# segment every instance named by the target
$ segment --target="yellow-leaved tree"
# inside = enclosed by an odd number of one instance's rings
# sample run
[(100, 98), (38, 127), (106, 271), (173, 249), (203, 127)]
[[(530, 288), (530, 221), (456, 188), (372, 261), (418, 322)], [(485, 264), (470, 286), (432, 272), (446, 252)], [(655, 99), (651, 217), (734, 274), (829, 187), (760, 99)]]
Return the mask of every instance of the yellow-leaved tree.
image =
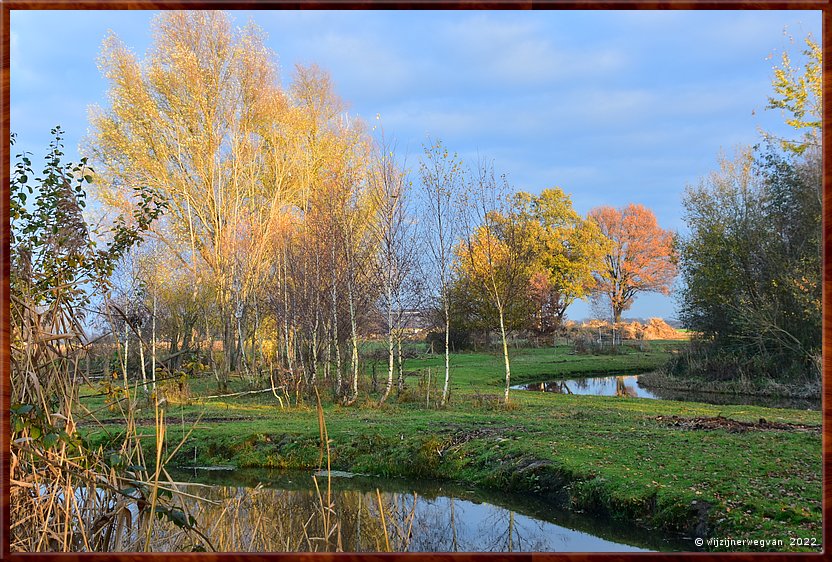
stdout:
[[(345, 117), (343, 103), (333, 94), (329, 76), (315, 68), (299, 68), (289, 90), (282, 89), (263, 33), (252, 24), (236, 29), (227, 13), (211, 11), (171, 11), (154, 20), (154, 42), (145, 59), (140, 62), (113, 34), (105, 40), (99, 66), (110, 84), (109, 107), (93, 109), (87, 150), (100, 176), (97, 196), (106, 209), (130, 210), (138, 203), (130, 196), (136, 186), (150, 186), (168, 202), (168, 211), (153, 233), (191, 276), (192, 283), (212, 296), (202, 304), (204, 334), (211, 350), (216, 336), (222, 341), (222, 361), (212, 361), (219, 388), (224, 390), (229, 372), (250, 369), (257, 356), (256, 336), (263, 304), (276, 293), (284, 303), (309, 303), (312, 313), (285, 305), (273, 325), (283, 328), (282, 360), (293, 373), (299, 362), (314, 379), (322, 336), (323, 266), (337, 268), (339, 264), (323, 262), (330, 248), (321, 248), (321, 232), (311, 232), (306, 220), (321, 193), (331, 189), (353, 195), (363, 189), (366, 136), (360, 123)], [(350, 243), (335, 239), (331, 254), (349, 262)]]
[(609, 243), (594, 221), (584, 219), (574, 210), (570, 197), (560, 187), (543, 189), (538, 196), (519, 191), (513, 198), (511, 212), (514, 223), (524, 223), (529, 244), (533, 245), (534, 262), (529, 283), (529, 297), (534, 308), (534, 326), (540, 333), (546, 333), (561, 326), (567, 308), (575, 301), (590, 294), (596, 283), (593, 273), (602, 266), (605, 253)]

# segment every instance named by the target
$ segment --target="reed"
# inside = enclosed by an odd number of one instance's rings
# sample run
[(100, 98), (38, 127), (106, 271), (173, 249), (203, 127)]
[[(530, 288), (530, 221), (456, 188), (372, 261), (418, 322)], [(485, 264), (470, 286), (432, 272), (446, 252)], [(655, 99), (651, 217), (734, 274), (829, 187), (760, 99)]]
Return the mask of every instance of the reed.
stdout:
[(37, 552), (41, 551), (88, 552), (150, 550), (158, 530), (167, 526), (180, 527), (202, 544), (208, 540), (200, 536), (185, 511), (175, 503), (170, 485), (165, 484), (163, 451), (165, 427), (163, 398), (152, 394), (156, 416), (153, 468), (147, 469), (145, 436), (139, 432), (134, 416), (140, 402), (148, 399), (127, 377), (127, 344), (119, 351), (120, 385), (111, 386), (113, 409), (120, 413), (124, 430), (107, 448), (91, 449), (77, 431), (76, 420), (78, 416), (95, 421), (95, 413), (84, 410), (78, 398), (81, 384), (90, 382), (85, 371), (95, 351), (95, 344), (85, 341), (79, 313), (62, 292), (76, 289), (68, 285), (54, 289), (48, 306), (38, 305), (22, 291), (14, 295), (11, 308), (11, 366), (10, 521), (10, 548), (12, 552)]

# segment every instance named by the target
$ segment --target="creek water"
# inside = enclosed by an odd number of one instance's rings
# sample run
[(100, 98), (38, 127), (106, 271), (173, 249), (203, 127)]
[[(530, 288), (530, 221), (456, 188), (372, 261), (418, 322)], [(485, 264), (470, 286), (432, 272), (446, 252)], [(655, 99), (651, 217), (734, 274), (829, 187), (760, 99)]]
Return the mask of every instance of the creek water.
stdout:
[[(181, 469), (171, 473), (183, 490), (208, 502), (185, 496), (184, 501), (200, 523), (200, 528), (219, 551), (334, 551), (357, 552), (384, 551), (411, 552), (617, 552), (697, 550), (691, 540), (645, 531), (630, 523), (617, 523), (557, 509), (552, 503), (535, 496), (487, 491), (454, 484), (369, 477), (333, 472), (331, 478), (306, 472), (244, 469), (229, 471), (212, 471)], [(161, 537), (155, 550), (176, 550), (182, 547)]]
[(639, 385), (639, 375), (616, 374), (616, 375), (593, 376), (517, 385), (511, 388), (518, 390), (559, 393), (564, 394), (632, 397), (654, 399), (699, 402), (723, 405), (753, 405), (778, 408), (807, 409), (820, 410), (820, 405), (818, 401), (771, 396), (732, 394), (686, 391), (655, 388), (648, 389)]

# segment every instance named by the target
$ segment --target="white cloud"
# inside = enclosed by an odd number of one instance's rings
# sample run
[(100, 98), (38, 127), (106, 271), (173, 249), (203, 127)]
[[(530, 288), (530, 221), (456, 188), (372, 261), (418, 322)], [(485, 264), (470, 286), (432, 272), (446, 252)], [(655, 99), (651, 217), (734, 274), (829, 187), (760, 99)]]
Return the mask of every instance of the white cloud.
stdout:
[(337, 76), (339, 86), (346, 91), (369, 94), (373, 97), (386, 97), (403, 93), (410, 82), (413, 70), (404, 59), (398, 56), (390, 49), (379, 44), (372, 38), (355, 34), (337, 33), (333, 32), (317, 38), (310, 54), (311, 59), (324, 60), (332, 73)]
[(623, 52), (603, 47), (572, 49), (557, 46), (555, 37), (536, 20), (509, 21), (502, 13), (499, 20), (488, 14), (477, 14), (462, 19), (449, 21), (440, 27), (439, 40), (446, 45), (446, 50), (465, 64), (458, 64), (457, 80), (464, 80), (493, 89), (514, 89), (543, 84), (561, 83), (581, 77), (594, 76), (608, 76), (626, 68), (629, 63)]

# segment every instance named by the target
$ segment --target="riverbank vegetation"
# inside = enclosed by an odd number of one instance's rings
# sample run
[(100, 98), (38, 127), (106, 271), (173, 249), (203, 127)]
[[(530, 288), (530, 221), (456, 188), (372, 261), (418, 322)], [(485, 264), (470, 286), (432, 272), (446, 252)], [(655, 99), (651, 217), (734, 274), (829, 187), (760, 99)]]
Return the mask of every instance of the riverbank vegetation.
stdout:
[[(324, 405), (332, 468), (367, 474), (459, 481), (471, 485), (540, 495), (560, 506), (612, 520), (632, 521), (659, 532), (681, 536), (712, 536), (803, 535), (820, 536), (820, 412), (651, 400), (516, 391), (510, 408), (501, 407), (502, 363), (500, 351), (490, 354), (453, 354), (451, 358), (458, 385), (453, 388), (451, 405), (440, 407), (441, 381), (432, 388), (434, 399), (426, 400), (426, 369), (443, 372), (442, 355), (412, 358), (413, 373), (406, 377), (406, 390), (379, 407), (371, 394), (358, 409), (329, 401)], [(180, 466), (222, 466), (317, 469), (319, 441), (314, 403), (305, 402), (280, 410), (270, 393), (199, 399), (212, 393), (211, 380), (192, 381), (189, 402), (168, 404), (170, 451), (184, 430), (190, 436), (173, 461)], [(517, 376), (537, 381), (551, 369), (591, 375), (603, 360), (612, 368), (623, 356), (571, 356), (564, 348), (557, 354), (545, 349), (518, 353), (515, 360)], [(119, 427), (102, 419), (103, 426), (89, 428), (89, 441), (106, 448), (111, 439), (118, 443)], [(660, 344), (653, 357), (641, 359), (644, 367), (661, 363), (677, 343)], [(84, 401), (91, 409), (104, 403), (101, 397)], [(369, 394), (372, 381), (363, 377)], [(241, 380), (234, 391), (245, 391)]]
[(721, 155), (718, 170), (687, 190), (682, 203), (690, 233), (679, 241), (680, 269), (683, 282), (679, 297), (681, 320), (699, 335), (688, 353), (676, 356), (664, 373), (677, 382), (670, 384), (695, 386), (704, 383), (729, 389), (740, 385), (752, 392), (769, 392), (776, 389), (819, 399), (821, 388), (821, 232), (822, 198), (820, 47), (809, 37), (799, 65), (785, 55), (775, 71), (774, 94), (769, 99), (769, 107), (782, 110), (789, 125), (793, 126), (795, 138), (779, 139), (765, 134), (759, 146), (739, 149), (733, 156)]

